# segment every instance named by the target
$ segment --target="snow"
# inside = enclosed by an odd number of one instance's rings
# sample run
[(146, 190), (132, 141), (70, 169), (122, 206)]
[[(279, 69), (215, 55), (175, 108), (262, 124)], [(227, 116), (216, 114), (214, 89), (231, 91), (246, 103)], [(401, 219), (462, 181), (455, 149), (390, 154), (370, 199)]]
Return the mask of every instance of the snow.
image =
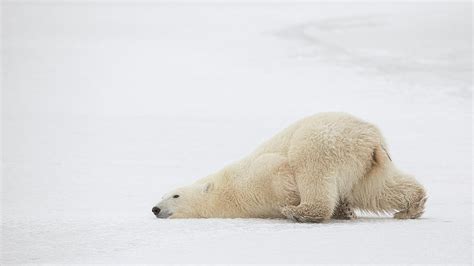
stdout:
[[(472, 260), (472, 150), (471, 146), (472, 48), (471, 3), (244, 3), (123, 3), (90, 1), (86, 3), (60, 3), (7, 2), (3, 4), (2, 187), (2, 263), (451, 263), (470, 264)], [(331, 221), (321, 224), (298, 224), (283, 220), (225, 219), (158, 220), (151, 214), (151, 207), (168, 191), (212, 172), (252, 151), (257, 145), (294, 121), (308, 115), (325, 111), (346, 111), (379, 125), (387, 138), (394, 161), (402, 169), (413, 174), (427, 189), (430, 196), (423, 219), (403, 221), (363, 214), (357, 221)]]

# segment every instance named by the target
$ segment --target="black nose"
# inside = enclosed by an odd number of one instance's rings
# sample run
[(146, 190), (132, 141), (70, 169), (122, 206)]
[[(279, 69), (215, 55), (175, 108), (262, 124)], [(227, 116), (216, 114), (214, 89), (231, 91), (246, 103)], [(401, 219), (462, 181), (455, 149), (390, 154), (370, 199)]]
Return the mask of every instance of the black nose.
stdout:
[(160, 211), (160, 208), (159, 208), (155, 206), (155, 207), (152, 208), (152, 212), (156, 215), (158, 215)]

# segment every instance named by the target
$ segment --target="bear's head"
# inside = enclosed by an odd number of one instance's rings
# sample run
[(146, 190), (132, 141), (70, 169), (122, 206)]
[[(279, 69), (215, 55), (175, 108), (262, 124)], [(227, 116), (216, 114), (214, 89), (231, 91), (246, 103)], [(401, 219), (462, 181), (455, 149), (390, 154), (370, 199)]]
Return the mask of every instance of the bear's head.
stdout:
[(214, 186), (212, 182), (205, 182), (203, 183), (197, 183), (192, 185), (179, 188), (163, 196), (161, 201), (152, 208), (152, 211), (157, 218), (198, 218), (202, 217)]

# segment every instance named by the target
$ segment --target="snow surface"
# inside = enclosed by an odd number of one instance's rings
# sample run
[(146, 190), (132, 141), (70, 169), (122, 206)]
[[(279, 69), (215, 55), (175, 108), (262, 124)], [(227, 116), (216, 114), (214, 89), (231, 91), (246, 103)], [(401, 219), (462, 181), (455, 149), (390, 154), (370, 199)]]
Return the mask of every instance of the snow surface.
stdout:
[[(2, 24), (3, 64), (2, 131), (2, 263), (451, 263), (470, 264), (472, 260), (472, 150), (471, 146), (472, 52), (472, 3), (348, 3), (172, 4), (94, 2), (82, 3), (16, 3), (11, 1), (3, 4)], [(403, 221), (363, 214), (357, 221), (332, 221), (321, 224), (298, 224), (283, 220), (229, 219), (157, 220), (150, 210), (165, 192), (210, 173), (248, 153), (264, 140), (299, 118), (322, 111), (346, 111), (379, 125), (388, 140), (392, 157), (400, 168), (415, 175), (430, 193), (423, 219)]]

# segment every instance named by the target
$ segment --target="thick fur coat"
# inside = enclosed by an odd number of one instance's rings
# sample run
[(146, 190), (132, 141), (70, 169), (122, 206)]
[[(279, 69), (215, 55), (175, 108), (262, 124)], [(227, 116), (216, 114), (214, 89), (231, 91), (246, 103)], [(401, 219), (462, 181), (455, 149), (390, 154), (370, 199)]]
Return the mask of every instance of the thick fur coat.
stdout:
[(424, 188), (412, 177), (398, 170), (391, 160), (384, 140), (379, 130), (373, 125), (345, 113), (321, 113), (303, 119), (290, 126), (265, 142), (248, 156), (189, 186), (177, 189), (164, 197), (152, 210), (158, 218), (286, 218), (300, 222), (320, 222), (331, 218), (342, 219), (355, 219), (354, 209), (377, 213), (395, 213), (394, 217), (399, 219), (418, 218), (423, 213), (426, 196)]

